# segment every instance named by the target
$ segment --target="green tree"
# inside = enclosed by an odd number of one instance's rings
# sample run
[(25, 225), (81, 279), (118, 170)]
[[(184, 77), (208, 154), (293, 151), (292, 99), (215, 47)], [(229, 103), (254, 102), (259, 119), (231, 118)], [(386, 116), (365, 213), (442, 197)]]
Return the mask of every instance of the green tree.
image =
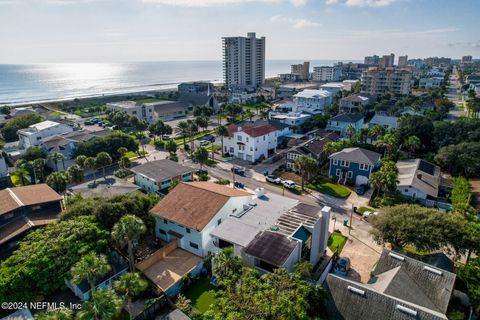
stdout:
[(81, 255), (91, 252), (95, 252), (99, 254), (107, 252), (108, 248), (109, 233), (96, 222), (94, 217), (78, 217), (78, 218), (66, 221), (60, 221), (32, 231), (19, 243), (20, 248), (0, 264), (0, 301), (18, 301), (31, 302), (42, 296), (47, 296), (65, 286), (63, 278), (69, 278), (71, 267), (80, 259)]
[(355, 127), (351, 124), (349, 124), (346, 130), (346, 133), (349, 139), (352, 139), (356, 132), (356, 131)]
[(301, 177), (301, 186), (303, 191), (304, 189), (304, 185), (305, 179), (310, 180), (311, 176), (315, 175), (318, 171), (318, 162), (313, 158), (309, 156), (301, 155), (295, 160), (295, 169), (300, 173)]
[(409, 153), (409, 155), (414, 154), (417, 150), (421, 148), (422, 145), (420, 140), (418, 137), (414, 136), (410, 136), (405, 140), (404, 145), (407, 150)]
[(114, 287), (116, 292), (126, 298), (127, 302), (127, 308), (131, 319), (133, 319), (132, 310), (132, 299), (145, 291), (148, 287), (148, 283), (143, 277), (140, 273), (131, 272), (122, 275), (119, 280), (114, 283)]
[(466, 177), (474, 177), (480, 175), (480, 142), (464, 142), (459, 144), (445, 146), (440, 149), (435, 157), (435, 162), (441, 166), (444, 169), (456, 175), (460, 174)]
[(38, 320), (72, 320), (74, 319), (72, 311), (69, 309), (52, 309), (45, 312), (43, 312), (36, 314), (35, 319)]
[(112, 239), (123, 248), (127, 244), (127, 248), (129, 257), (130, 270), (133, 271), (135, 270), (135, 263), (133, 251), (133, 241), (137, 241), (146, 231), (146, 227), (144, 223), (141, 219), (136, 216), (132, 215), (124, 215), (114, 226), (112, 232)]
[(474, 261), (466, 265), (459, 268), (457, 272), (457, 276), (466, 286), (466, 290), (471, 303), (474, 308), (476, 313), (480, 313), (480, 257), (477, 257)]
[(82, 182), (84, 179), (84, 173), (81, 167), (77, 164), (74, 164), (68, 168), (67, 171), (68, 173), (71, 177), (71, 181), (77, 184)]
[(381, 136), (383, 136), (385, 133), (385, 128), (378, 124), (369, 129), (369, 133), (368, 134), (369, 138), (375, 141)]
[(198, 127), (195, 121), (189, 119), (186, 121), (188, 125), (188, 134), (190, 138), (190, 151), (192, 155), (194, 151), (194, 137), (198, 132)]
[(29, 184), (30, 176), (29, 171), (26, 169), (21, 167), (17, 169), (16, 169), (14, 173), (15, 176), (19, 179), (22, 186), (28, 185)]
[(123, 156), (119, 159), (118, 164), (121, 169), (125, 169), (130, 168), (132, 164), (130, 159), (126, 156)]
[(233, 247), (227, 247), (212, 257), (214, 266), (213, 271), (219, 281), (219, 283), (228, 288), (228, 287), (237, 282), (240, 272), (242, 268), (242, 263), (240, 258), (234, 254)]
[(83, 281), (86, 280), (90, 286), (92, 293), (95, 289), (96, 285), (96, 281), (107, 274), (111, 269), (109, 264), (105, 255), (97, 255), (93, 253), (89, 253), (83, 256), (82, 256), (80, 260), (71, 268), (70, 272), (72, 276), (72, 282), (78, 285)]
[(44, 182), (45, 180), (45, 167), (47, 163), (47, 160), (43, 158), (39, 158), (32, 161), (32, 165), (34, 172), (39, 172), (40, 174), (41, 181)]
[(397, 189), (397, 185), (398, 169), (395, 162), (386, 160), (388, 161), (382, 161), (381, 169), (371, 174), (370, 179), (370, 183), (377, 191), (377, 196), (381, 192), (385, 193), (390, 195), (395, 193)]
[(85, 155), (80, 155), (75, 158), (75, 163), (80, 166), (80, 167), (84, 169), (85, 167), (86, 169), (85, 162), (87, 158)]
[(392, 159), (397, 151), (398, 149), (398, 141), (397, 136), (393, 134), (388, 133), (376, 140), (376, 146), (377, 146), (384, 149), (385, 150), (385, 154), (388, 158)]
[(55, 171), (58, 171), (58, 162), (60, 161), (64, 162), (63, 163), (62, 169), (65, 170), (64, 159), (65, 159), (64, 155), (58, 152), (55, 152), (55, 153), (48, 155), (47, 160), (53, 162), (55, 166)]
[(121, 148), (118, 148), (117, 152), (119, 156), (120, 157), (126, 156), (125, 155), (128, 151), (128, 149), (124, 147), (119, 147)]
[(170, 184), (169, 187), (168, 191), (169, 190), (170, 193), (180, 182), (180, 180), (178, 179), (173, 179)]
[(183, 147), (185, 150), (186, 141), (186, 137), (188, 137), (189, 133), (189, 124), (185, 121), (180, 121), (177, 125), (176, 131), (182, 136), (183, 140)]
[(94, 186), (96, 183), (96, 172), (95, 174), (97, 167), (97, 163), (95, 158), (93, 157), (87, 157), (84, 161), (84, 167), (92, 170), (92, 173), (94, 177)]
[(29, 147), (23, 157), (21, 158), (27, 161), (33, 161), (40, 158), (44, 158), (44, 155), (42, 149), (39, 147)]
[(426, 150), (432, 150), (434, 147), (434, 135), (433, 137), (434, 127), (432, 122), (428, 117), (413, 115), (405, 116), (400, 118), (399, 124), (398, 128), (395, 133), (396, 137), (402, 140), (411, 136), (417, 136)]
[(177, 150), (177, 145), (174, 140), (170, 140), (166, 143), (165, 150), (168, 151), (171, 155), (176, 154)]
[(194, 159), (199, 162), (201, 171), (203, 169), (203, 165), (208, 161), (209, 155), (208, 151), (207, 149), (203, 147), (200, 147), (196, 149), (193, 155)]
[(203, 128), (205, 131), (208, 127), (209, 123), (209, 118), (208, 118), (204, 116), (200, 116), (195, 118), (195, 123), (199, 128)]
[(183, 294), (179, 294), (176, 301), (175, 306), (180, 310), (187, 315), (189, 315), (192, 311), (192, 309), (191, 300), (187, 299)]
[(78, 143), (75, 149), (75, 156), (84, 155), (88, 157), (96, 157), (97, 154), (101, 152), (106, 152), (113, 157), (113, 160), (117, 160), (122, 156), (119, 152), (119, 148), (125, 148), (129, 151), (136, 152), (138, 151), (139, 145), (137, 141), (131, 136), (127, 134), (120, 132), (115, 132), (110, 135), (103, 137), (98, 137), (92, 140), (82, 142)]
[(18, 140), (17, 131), (28, 127), (31, 125), (41, 122), (44, 119), (36, 113), (32, 113), (26, 115), (20, 116), (7, 122), (0, 130), (1, 135), (2, 135), (6, 142), (12, 142)]
[(97, 154), (95, 161), (97, 165), (98, 166), (102, 168), (102, 169), (104, 180), (106, 180), (105, 167), (111, 165), (112, 163), (112, 159), (110, 155), (106, 152), (101, 152)]
[(92, 292), (92, 296), (90, 301), (84, 303), (80, 312), (78, 313), (77, 318), (80, 320), (109, 320), (116, 319), (120, 313), (123, 305), (122, 299), (117, 296), (112, 290), (106, 289), (101, 290), (96, 290)]
[(64, 193), (66, 190), (68, 185), (72, 180), (72, 178), (70, 174), (66, 171), (56, 171), (51, 174), (47, 177), (46, 182), (51, 188), (60, 193)]
[(9, 107), (5, 105), (3, 106), (1, 106), (0, 109), (0, 114), (6, 115), (10, 115), (10, 107)]
[(224, 137), (228, 137), (228, 131), (227, 127), (223, 125), (218, 125), (215, 130), (217, 135), (217, 136), (221, 137), (221, 142), (222, 158), (224, 155)]

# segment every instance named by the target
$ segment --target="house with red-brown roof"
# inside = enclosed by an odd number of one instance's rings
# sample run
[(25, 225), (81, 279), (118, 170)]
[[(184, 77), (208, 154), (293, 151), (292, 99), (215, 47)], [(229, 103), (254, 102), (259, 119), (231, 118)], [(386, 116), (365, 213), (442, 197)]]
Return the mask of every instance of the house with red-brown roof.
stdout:
[(150, 211), (156, 220), (156, 234), (157, 238), (169, 243), (176, 240), (178, 247), (201, 257), (205, 257), (208, 253), (213, 251), (213, 240), (210, 234), (213, 229), (219, 225), (228, 217), (233, 214), (237, 214), (243, 211), (245, 207), (252, 200), (252, 194), (245, 192), (245, 191), (209, 182), (181, 182)]
[(260, 159), (266, 158), (275, 153), (280, 138), (291, 133), (291, 131), (288, 125), (275, 121), (261, 121), (249, 122), (245, 122), (238, 124), (232, 124), (227, 127), (229, 133), (228, 137), (224, 138), (224, 152), (229, 155), (247, 161), (254, 162)]
[(29, 230), (48, 224), (56, 220), (59, 214), (62, 210), (62, 197), (46, 184), (38, 184), (13, 188), (7, 188), (0, 191), (0, 260), (9, 256), (17, 247), (18, 241), (22, 239)]

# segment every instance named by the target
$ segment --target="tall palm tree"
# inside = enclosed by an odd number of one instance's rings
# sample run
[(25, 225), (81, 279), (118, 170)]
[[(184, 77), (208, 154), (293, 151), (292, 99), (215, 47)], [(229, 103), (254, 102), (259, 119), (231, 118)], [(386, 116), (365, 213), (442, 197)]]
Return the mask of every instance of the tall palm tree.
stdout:
[(216, 254), (213, 258), (213, 264), (214, 268), (213, 271), (215, 275), (219, 281), (226, 280), (231, 277), (234, 277), (239, 275), (242, 268), (242, 263), (240, 258), (234, 254), (233, 247), (227, 247), (221, 251)]
[(68, 168), (67, 171), (70, 175), (72, 179), (72, 182), (77, 183), (75, 184), (81, 183), (84, 179), (84, 173), (81, 167), (77, 164), (74, 164)]
[(409, 137), (405, 140), (404, 145), (407, 149), (409, 153), (409, 156), (419, 149), (420, 149), (422, 145), (421, 140), (416, 136), (414, 135)]
[(221, 137), (221, 142), (222, 158), (224, 155), (224, 137), (227, 137), (229, 133), (227, 127), (223, 125), (219, 125), (215, 130), (216, 130), (216, 134), (220, 137)]
[(148, 288), (148, 282), (144, 279), (140, 273), (132, 272), (128, 272), (130, 273), (123, 274), (120, 278), (118, 282), (117, 280), (114, 284), (115, 291), (119, 294), (123, 296), (127, 299), (127, 310), (131, 319), (133, 319), (132, 310), (132, 299), (143, 292)]
[(73, 314), (71, 310), (69, 309), (50, 309), (50, 310), (36, 314), (35, 317), (36, 320), (73, 320)]
[(303, 191), (304, 189), (304, 184), (305, 178), (310, 179), (310, 176), (314, 174), (318, 171), (318, 162), (313, 158), (309, 156), (301, 155), (295, 160), (295, 169), (300, 173), (301, 177), (301, 186)]
[(394, 154), (397, 149), (398, 145), (398, 143), (397, 139), (395, 135), (390, 133), (388, 133), (378, 139), (376, 143), (377, 146), (384, 148), (386, 154), (390, 157)]
[(188, 136), (189, 132), (189, 123), (188, 125), (187, 121), (180, 121), (177, 125), (176, 131), (179, 132), (183, 139), (183, 148), (185, 148), (186, 142), (186, 137)]
[(116, 319), (120, 313), (123, 305), (122, 299), (117, 296), (112, 290), (108, 289), (102, 289), (93, 291), (90, 301), (83, 304), (81, 311), (77, 315), (78, 320), (109, 320)]
[(96, 163), (98, 167), (99, 165), (102, 169), (104, 180), (106, 180), (105, 167), (111, 164), (112, 164), (112, 159), (110, 155), (106, 152), (101, 152), (97, 154), (96, 159)]
[(207, 149), (201, 146), (195, 150), (193, 157), (199, 162), (200, 166), (200, 170), (204, 169), (203, 168), (203, 165), (207, 162), (209, 154)]
[(30, 174), (27, 169), (20, 167), (14, 172), (15, 176), (19, 178), (22, 185), (23, 186), (28, 185), (29, 179), (30, 181)]
[(91, 169), (93, 170), (94, 182), (94, 186), (96, 183), (96, 176), (95, 172), (97, 167), (96, 159), (93, 157), (87, 157), (84, 161), (84, 167), (87, 168)]
[(62, 161), (63, 165), (63, 169), (65, 169), (64, 159), (65, 159), (64, 155), (58, 152), (54, 152), (56, 153), (50, 154), (47, 158), (48, 160), (53, 162), (55, 166), (55, 171), (58, 171), (58, 162), (61, 161)]
[(106, 275), (111, 269), (110, 265), (108, 263), (106, 255), (97, 255), (94, 253), (89, 253), (81, 257), (81, 259), (71, 268), (70, 272), (72, 277), (72, 282), (76, 284), (80, 284), (84, 280), (88, 281), (92, 293), (95, 289), (96, 281), (100, 278)]
[(45, 170), (45, 165), (47, 164), (47, 160), (43, 158), (40, 158), (33, 160), (32, 165), (33, 169), (40, 173), (40, 177), (42, 182), (46, 181), (45, 180), (44, 174)]
[(129, 257), (130, 270), (134, 271), (135, 262), (133, 252), (133, 241), (138, 241), (141, 236), (146, 232), (146, 227), (143, 221), (138, 217), (134, 215), (125, 215), (115, 224), (112, 230), (112, 239), (123, 248), (126, 244), (127, 248)]
[(354, 126), (351, 124), (350, 123), (346, 129), (346, 133), (349, 139), (353, 139), (352, 138), (355, 134), (356, 130)]
[(188, 121), (187, 119), (189, 138), (190, 136), (190, 153), (192, 154), (194, 151), (194, 137), (198, 132), (198, 127), (195, 121), (189, 119)]
[(373, 127), (369, 129), (369, 134), (368, 134), (371, 139), (375, 141), (377, 140), (377, 138), (385, 134), (385, 128), (377, 124)]

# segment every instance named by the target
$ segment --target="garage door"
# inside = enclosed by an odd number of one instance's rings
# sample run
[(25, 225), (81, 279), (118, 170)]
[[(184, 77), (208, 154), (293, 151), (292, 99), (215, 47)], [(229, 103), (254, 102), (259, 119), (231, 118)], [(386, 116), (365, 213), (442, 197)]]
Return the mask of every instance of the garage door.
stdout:
[(368, 184), (368, 177), (360, 175), (359, 174), (356, 178), (356, 185)]

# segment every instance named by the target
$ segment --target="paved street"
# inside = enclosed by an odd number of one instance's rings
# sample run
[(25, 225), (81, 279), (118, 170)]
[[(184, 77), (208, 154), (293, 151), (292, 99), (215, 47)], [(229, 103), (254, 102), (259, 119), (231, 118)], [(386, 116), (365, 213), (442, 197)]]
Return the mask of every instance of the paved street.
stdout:
[(454, 119), (456, 118), (460, 118), (467, 115), (465, 109), (460, 110), (459, 105), (462, 104), (465, 108), (463, 96), (459, 95), (460, 89), (461, 91), (461, 86), (456, 73), (456, 69), (455, 67), (449, 79), (449, 85), (447, 88), (447, 95), (446, 93), (447, 98), (455, 104), (455, 109), (449, 112), (449, 117)]

